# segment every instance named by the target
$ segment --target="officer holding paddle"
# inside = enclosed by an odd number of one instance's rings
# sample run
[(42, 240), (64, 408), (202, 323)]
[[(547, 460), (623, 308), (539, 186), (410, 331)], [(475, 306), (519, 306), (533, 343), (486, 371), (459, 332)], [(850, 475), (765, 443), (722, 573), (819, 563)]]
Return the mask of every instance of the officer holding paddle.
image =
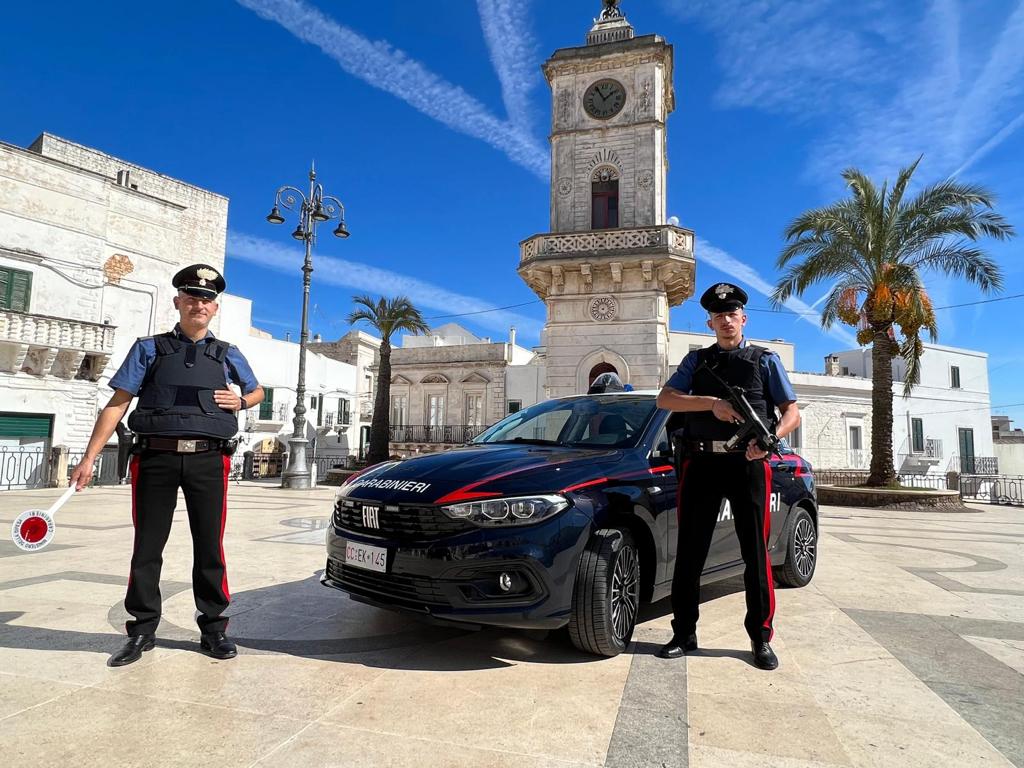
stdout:
[[(207, 328), (218, 311), (217, 295), (225, 289), (225, 279), (210, 265), (196, 264), (177, 272), (171, 283), (179, 291), (174, 300), (180, 322), (169, 332), (137, 340), (110, 384), (115, 393), (99, 415), (82, 462), (72, 471), (71, 482), (81, 489), (90, 483), (96, 458), (117, 427), (135, 396), (140, 400), (127, 423), (137, 437), (130, 465), (134, 543), (125, 607), (132, 618), (126, 625), (128, 640), (108, 661), (109, 666), (122, 666), (138, 660), (144, 652), (153, 648), (161, 613), (160, 576), (163, 550), (169, 535), (179, 487), (184, 494), (193, 542), (193, 588), (203, 651), (223, 660), (236, 656), (236, 646), (225, 636), (228, 620), (223, 615), (230, 601), (223, 546), (228, 478), (237, 425), (237, 412), (260, 403), (265, 396), (243, 354), (234, 346), (215, 338)], [(228, 386), (235, 383), (242, 390), (239, 396)]]

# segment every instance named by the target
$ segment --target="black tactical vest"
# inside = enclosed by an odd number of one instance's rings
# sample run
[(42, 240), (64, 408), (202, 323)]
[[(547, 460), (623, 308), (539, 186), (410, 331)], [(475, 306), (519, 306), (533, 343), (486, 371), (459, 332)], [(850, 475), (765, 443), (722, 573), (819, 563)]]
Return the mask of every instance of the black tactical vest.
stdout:
[(135, 432), (143, 435), (202, 436), (227, 439), (233, 437), (237, 431), (237, 415), (219, 408), (214, 399), (214, 391), (227, 388), (224, 361), (230, 345), (217, 339), (200, 345), (180, 340), (172, 332), (153, 336), (156, 346), (156, 357), (149, 370), (139, 393), (139, 404), (128, 420), (128, 426)]
[[(707, 368), (712, 369), (722, 380), (745, 391), (746, 398), (754, 411), (770, 429), (774, 429), (776, 420), (774, 407), (761, 373), (761, 360), (767, 349), (748, 344), (744, 347), (731, 350), (722, 350), (716, 345), (699, 350), (697, 366), (693, 376), (691, 395), (725, 397), (724, 387)], [(693, 440), (727, 440), (737, 432), (737, 425), (722, 421), (715, 417), (711, 410), (685, 413), (685, 438)]]

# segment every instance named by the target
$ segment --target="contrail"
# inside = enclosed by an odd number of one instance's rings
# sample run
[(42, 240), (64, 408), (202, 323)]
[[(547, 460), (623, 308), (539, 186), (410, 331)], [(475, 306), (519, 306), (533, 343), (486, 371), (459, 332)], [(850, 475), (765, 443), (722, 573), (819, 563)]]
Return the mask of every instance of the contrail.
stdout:
[[(384, 290), (389, 295), (406, 295), (419, 309), (425, 307), (454, 314), (487, 311), (473, 318), (474, 323), (500, 332), (507, 332), (512, 324), (527, 337), (538, 338), (543, 324), (536, 319), (505, 310), (490, 311), (494, 306), (478, 298), (464, 295), (410, 276), (352, 261), (318, 255), (315, 263), (316, 279), (325, 283), (379, 295)], [(303, 256), (301, 249), (239, 232), (229, 231), (226, 251), (230, 257), (239, 259), (281, 272), (295, 275), (297, 280)]]
[[(759, 292), (769, 298), (775, 288), (751, 267), (725, 251), (700, 238), (696, 238), (696, 245), (699, 255), (718, 270), (742, 280)], [(799, 317), (818, 329), (855, 348), (860, 346), (856, 340), (855, 336), (841, 327), (835, 326), (827, 330), (823, 329), (820, 324), (820, 315), (802, 300), (791, 298), (784, 303), (788, 308), (797, 313)]]
[(398, 97), (416, 109), (452, 129), (483, 141), (505, 153), (510, 159), (543, 180), (548, 178), (550, 161), (544, 147), (525, 131), (496, 117), (482, 104), (463, 90), (426, 69), (423, 65), (383, 41), (373, 42), (328, 17), (302, 0), (236, 0), (239, 4), (267, 20), (275, 22), (303, 41), (317, 46), (347, 72), (375, 87)]
[(535, 45), (529, 33), (529, 25), (523, 20), (530, 17), (529, 0), (477, 0), (482, 29), (491, 55), (491, 60), (501, 85), (503, 100), (509, 122), (525, 133), (529, 132), (532, 112), (529, 95), (533, 88), (540, 80)]

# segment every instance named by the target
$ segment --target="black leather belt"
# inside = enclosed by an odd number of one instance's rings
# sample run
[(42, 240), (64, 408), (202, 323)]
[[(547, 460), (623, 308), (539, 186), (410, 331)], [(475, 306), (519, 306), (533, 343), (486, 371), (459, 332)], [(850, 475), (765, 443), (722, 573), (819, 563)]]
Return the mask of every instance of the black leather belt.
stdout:
[(704, 441), (688, 440), (683, 440), (683, 450), (691, 454), (695, 453), (710, 454), (723, 454), (727, 455), (738, 454), (744, 454), (746, 449), (745, 444), (736, 446), (730, 450), (725, 447), (726, 441), (717, 441), (708, 440)]
[(197, 453), (215, 450), (221, 450), (229, 446), (233, 441), (214, 439), (199, 439), (150, 436), (139, 438), (139, 446), (144, 450), (150, 450), (180, 453)]

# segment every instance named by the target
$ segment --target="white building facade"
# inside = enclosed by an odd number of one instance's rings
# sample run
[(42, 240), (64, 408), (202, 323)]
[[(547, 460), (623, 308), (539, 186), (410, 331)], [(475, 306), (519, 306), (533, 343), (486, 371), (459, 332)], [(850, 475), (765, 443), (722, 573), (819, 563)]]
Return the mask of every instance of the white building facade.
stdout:
[[(245, 451), (253, 451), (262, 474), (274, 474), (283, 462), (288, 440), (294, 430), (293, 422), (300, 346), (296, 343), (272, 338), (269, 334), (251, 326), (252, 300), (223, 293), (219, 299), (220, 337), (238, 347), (250, 364), (266, 395), (265, 401), (240, 415), (239, 448), (234, 457), (235, 464), (242, 463)], [(357, 383), (360, 371), (353, 365), (307, 350), (305, 373), (306, 436), (311, 442), (307, 452), (309, 460), (322, 471), (335, 463), (343, 464), (358, 455), (360, 444)]]
[[(996, 474), (998, 469), (992, 437), (987, 353), (979, 351), (926, 343), (921, 361), (919, 382), (913, 387), (910, 397), (903, 398), (903, 383), (907, 377), (905, 364), (900, 357), (893, 361), (893, 433), (895, 466), (899, 474), (938, 474), (950, 471), (966, 474)], [(869, 381), (872, 374), (871, 349), (841, 351), (834, 356), (840, 377), (859, 377)], [(864, 433), (863, 446), (870, 449), (870, 436)]]

